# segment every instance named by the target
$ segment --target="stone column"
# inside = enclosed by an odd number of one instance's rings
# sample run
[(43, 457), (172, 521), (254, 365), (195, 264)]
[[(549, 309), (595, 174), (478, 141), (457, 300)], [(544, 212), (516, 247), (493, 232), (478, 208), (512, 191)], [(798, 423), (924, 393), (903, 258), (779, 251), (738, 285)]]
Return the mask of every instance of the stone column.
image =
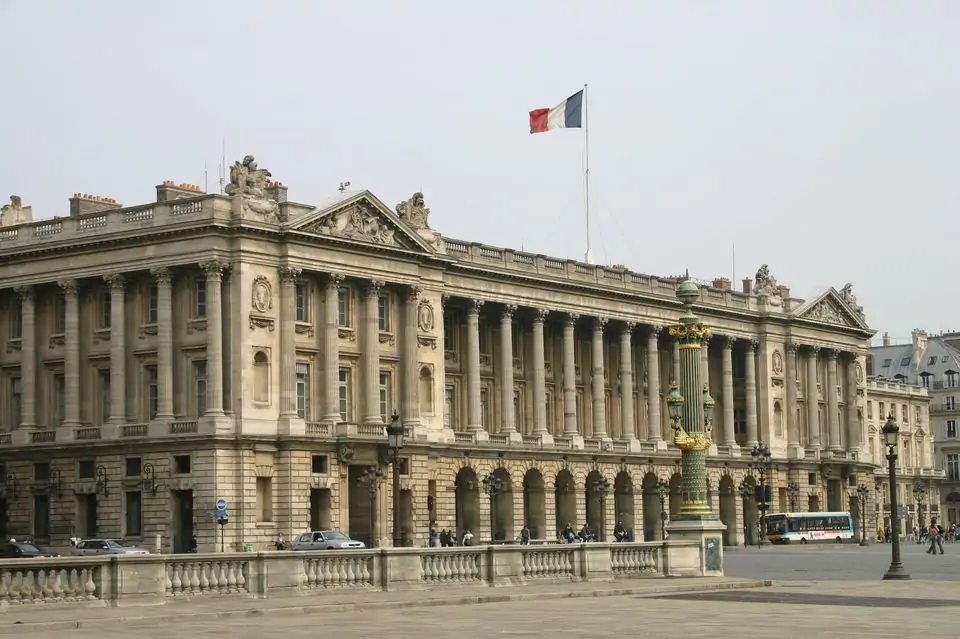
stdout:
[(533, 413), (534, 417), (533, 434), (541, 437), (548, 433), (546, 402), (546, 383), (544, 345), (544, 322), (550, 311), (546, 309), (535, 309), (532, 331), (533, 377)]
[[(857, 374), (857, 357), (856, 353), (850, 353), (845, 366), (846, 378), (846, 397), (845, 401), (847, 420), (847, 451), (856, 451), (860, 449), (862, 435), (861, 430), (857, 403), (858, 399), (857, 387), (858, 383)], [(916, 449), (920, 454), (920, 448)]]
[(227, 267), (226, 263), (218, 261), (200, 263), (200, 267), (206, 274), (206, 334), (207, 338), (206, 349), (207, 382), (206, 395), (207, 406), (205, 416), (215, 417), (224, 415), (223, 404), (223, 354), (221, 289), (223, 272)]
[(633, 397), (633, 367), (631, 338), (635, 324), (631, 322), (624, 322), (621, 329), (620, 338), (620, 389), (621, 411), (621, 440), (631, 441), (636, 439), (636, 432)]
[[(422, 294), (422, 287), (414, 285), (407, 288), (404, 313), (403, 354), (402, 371), (403, 381), (401, 411), (401, 419), (404, 426), (408, 428), (415, 428), (421, 425), (419, 394), (419, 344), (418, 339), (419, 317), (419, 307)], [(431, 326), (424, 330), (433, 330)]]
[(363, 368), (362, 372), (363, 386), (363, 415), (362, 424), (382, 424), (379, 403), (379, 379), (380, 369), (379, 346), (379, 294), (385, 282), (377, 280), (371, 280), (366, 283), (364, 294), (364, 328), (361, 337)]
[(22, 286), (15, 288), (21, 302), (21, 362), (20, 366), (21, 388), (21, 407), (20, 428), (36, 428), (36, 365), (37, 359), (36, 336), (36, 318), (34, 292), (33, 286)]
[(578, 434), (578, 430), (576, 406), (576, 382), (575, 359), (575, 325), (579, 317), (578, 313), (569, 313), (565, 319), (563, 333), (563, 396), (564, 418), (564, 436), (574, 436)]
[(722, 400), (724, 445), (731, 447), (737, 447), (735, 431), (733, 378), (732, 356), (733, 338), (723, 338), (722, 351)]
[(839, 405), (837, 392), (838, 378), (838, 352), (832, 349), (827, 351), (827, 382), (824, 388), (828, 414), (827, 418), (829, 438), (828, 442), (829, 450), (834, 451), (842, 450), (840, 443)]
[(467, 314), (467, 352), (466, 357), (467, 369), (466, 374), (467, 382), (468, 430), (474, 432), (480, 432), (485, 429), (482, 420), (479, 327), (479, 312), (485, 301), (477, 299), (472, 299), (469, 304)]
[(598, 316), (594, 321), (592, 336), (592, 355), (591, 359), (592, 369), (592, 401), (593, 437), (607, 439), (605, 399), (604, 348), (603, 331), (608, 319)]
[(64, 355), (65, 403), (64, 427), (78, 427), (80, 423), (80, 366), (79, 305), (78, 284), (76, 280), (68, 279), (58, 283), (63, 290), (65, 301), (65, 340)]
[(324, 411), (323, 422), (333, 424), (340, 422), (341, 418), (339, 403), (339, 373), (340, 367), (339, 344), (339, 290), (344, 278), (343, 274), (331, 273), (325, 282), (324, 297), (324, 322), (323, 326), (324, 372)]
[(173, 398), (173, 343), (172, 336), (173, 330), (172, 307), (172, 275), (167, 267), (157, 267), (150, 270), (157, 283), (157, 371), (158, 405), (155, 419), (159, 421), (172, 421), (174, 417)]
[(680, 371), (680, 355), (679, 342), (673, 340), (671, 344), (672, 354), (670, 380), (668, 381), (679, 381)]
[(514, 392), (512, 333), (513, 316), (517, 309), (516, 305), (508, 304), (503, 307), (500, 320), (500, 372), (501, 394), (501, 418), (500, 433), (513, 433), (518, 431), (515, 421)]
[[(701, 377), (702, 383), (706, 389), (710, 390), (710, 377), (709, 354), (709, 344), (711, 336), (708, 335), (703, 338), (701, 345)], [(724, 377), (727, 372), (723, 372)], [(680, 353), (678, 349), (676, 353)]]
[(808, 444), (812, 450), (821, 450), (821, 439), (819, 417), (819, 405), (817, 379), (818, 370), (817, 370), (819, 347), (810, 346), (806, 356), (807, 368), (807, 381), (805, 393), (805, 404), (807, 411), (808, 433)]
[(757, 364), (756, 353), (760, 343), (756, 340), (748, 340), (745, 356), (745, 393), (746, 409), (745, 413), (747, 432), (747, 446), (752, 450), (757, 443), (759, 438), (758, 427), (756, 370)]
[(647, 358), (647, 390), (646, 397), (648, 404), (648, 435), (650, 441), (658, 442), (663, 441), (663, 427), (661, 422), (660, 409), (661, 398), (660, 393), (660, 373), (658, 345), (658, 337), (662, 327), (652, 325), (647, 340), (646, 354)]
[(296, 389), (296, 279), (301, 275), (301, 268), (284, 266), (279, 268), (280, 290), (280, 411), (279, 416), (281, 420), (298, 419)]
[(788, 453), (791, 457), (802, 458), (800, 439), (800, 426), (796, 415), (797, 405), (797, 354), (798, 346), (794, 343), (786, 343), (785, 348), (785, 364), (786, 406), (784, 412), (784, 417), (787, 434)]
[(104, 275), (104, 279), (110, 286), (111, 312), (110, 327), (110, 414), (107, 421), (111, 424), (122, 424), (127, 422), (125, 385), (126, 375), (125, 367), (126, 359), (125, 334), (125, 297), (124, 290), (125, 282), (122, 274)]

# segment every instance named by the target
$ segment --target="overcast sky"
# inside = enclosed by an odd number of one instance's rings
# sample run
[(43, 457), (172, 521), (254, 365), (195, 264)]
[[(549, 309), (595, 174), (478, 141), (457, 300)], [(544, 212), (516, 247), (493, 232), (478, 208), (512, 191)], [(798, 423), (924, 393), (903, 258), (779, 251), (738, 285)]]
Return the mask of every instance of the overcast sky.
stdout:
[(432, 211), (431, 225), (448, 236), (581, 260), (584, 254), (583, 135), (576, 129), (529, 135), (527, 111), (555, 105), (588, 83), (594, 261), (664, 276), (689, 271), (698, 278), (751, 276), (762, 263), (799, 298), (851, 281), (872, 327), (906, 340), (913, 328), (960, 330), (960, 304), (951, 238), (957, 237), (960, 88), (960, 2), (928, 1), (524, 1), (471, 4), (435, 0), (135, 1), (0, 0), (0, 56), (5, 66), (0, 116), (0, 197), (15, 192), (42, 218), (67, 214), (67, 199), (75, 191), (113, 197), (127, 206), (152, 200), (155, 185), (165, 179), (203, 184), (206, 161), (213, 190), (224, 137), (228, 164), (249, 153), (290, 188), (290, 199), (311, 204), (332, 194), (344, 179), (393, 205), (421, 188)]

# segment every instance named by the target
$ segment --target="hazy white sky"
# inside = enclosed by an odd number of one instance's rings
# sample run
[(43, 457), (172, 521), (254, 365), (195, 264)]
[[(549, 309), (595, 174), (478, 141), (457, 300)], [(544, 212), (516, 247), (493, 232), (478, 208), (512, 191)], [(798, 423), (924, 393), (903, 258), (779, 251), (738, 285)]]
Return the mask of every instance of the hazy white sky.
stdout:
[(555, 105), (589, 82), (594, 258), (599, 263), (622, 263), (639, 272), (667, 275), (685, 270), (702, 279), (733, 275), (732, 246), (736, 245), (736, 280), (754, 273), (763, 262), (798, 297), (851, 281), (873, 327), (905, 340), (912, 328), (960, 329), (960, 305), (950, 238), (957, 236), (960, 89), (960, 1), (877, 1), (523, 1), (474, 4), (420, 0), (261, 0), (132, 2), (128, 0), (0, 0), (0, 59), (4, 60), (4, 95), (0, 103), (0, 194), (18, 193), (40, 218), (67, 214), (67, 199), (75, 190), (115, 198), (127, 206), (152, 200), (154, 186), (165, 179), (203, 184), (205, 161), (214, 187), (222, 137), (229, 164), (249, 152), (291, 189), (291, 199), (309, 204), (333, 193), (341, 180), (372, 191), (391, 206), (422, 187), (436, 228), (448, 236), (566, 257), (583, 258), (582, 136), (575, 129), (529, 136), (527, 110)]

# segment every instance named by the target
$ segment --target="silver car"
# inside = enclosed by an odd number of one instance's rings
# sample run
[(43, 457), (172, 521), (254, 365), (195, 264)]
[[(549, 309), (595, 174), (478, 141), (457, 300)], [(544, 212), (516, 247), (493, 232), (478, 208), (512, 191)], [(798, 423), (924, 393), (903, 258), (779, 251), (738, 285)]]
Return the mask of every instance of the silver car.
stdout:
[(133, 546), (119, 540), (109, 539), (85, 539), (76, 543), (71, 552), (72, 555), (82, 556), (97, 555), (145, 555), (150, 554), (148, 550)]
[(299, 551), (318, 550), (359, 549), (365, 548), (365, 543), (351, 539), (339, 531), (331, 530), (325, 531), (314, 531), (300, 534), (294, 538), (290, 549)]

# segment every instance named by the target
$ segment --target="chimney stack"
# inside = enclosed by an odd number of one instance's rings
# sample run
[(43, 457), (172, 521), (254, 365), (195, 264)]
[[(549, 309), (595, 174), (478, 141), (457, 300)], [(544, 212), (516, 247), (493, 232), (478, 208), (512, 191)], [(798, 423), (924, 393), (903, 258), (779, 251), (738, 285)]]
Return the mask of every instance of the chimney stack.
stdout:
[(732, 283), (728, 278), (724, 277), (720, 277), (713, 280), (713, 287), (720, 290), (725, 291), (732, 291)]
[(882, 345), (886, 347), (891, 345), (891, 338), (889, 332), (884, 332), (882, 338)]
[(267, 197), (273, 200), (279, 204), (287, 202), (288, 194), (288, 187), (279, 182), (269, 182), (265, 190)]
[(76, 193), (69, 201), (69, 205), (70, 217), (76, 217), (88, 214), (98, 213), (122, 208), (121, 204), (117, 203), (115, 199), (86, 194)]
[(742, 292), (748, 295), (752, 294), (752, 284), (753, 282), (751, 278), (744, 278), (742, 281)]
[(186, 198), (190, 198), (205, 194), (204, 190), (200, 186), (187, 183), (176, 184), (173, 180), (165, 180), (162, 184), (156, 186), (157, 197), (156, 202), (161, 203)]

